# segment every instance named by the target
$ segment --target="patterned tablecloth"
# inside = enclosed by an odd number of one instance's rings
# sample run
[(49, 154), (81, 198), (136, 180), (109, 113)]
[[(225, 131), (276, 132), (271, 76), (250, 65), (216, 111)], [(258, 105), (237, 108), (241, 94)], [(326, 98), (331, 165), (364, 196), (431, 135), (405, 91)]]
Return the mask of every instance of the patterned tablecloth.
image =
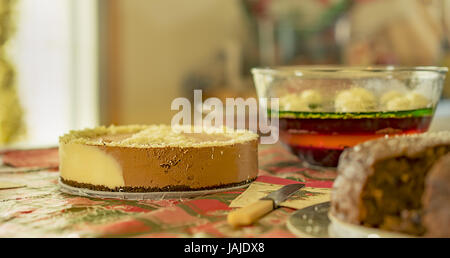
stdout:
[[(68, 195), (59, 191), (58, 180), (59, 173), (54, 171), (7, 172), (0, 170), (0, 182), (11, 182), (25, 185), (24, 187), (0, 190), (0, 237), (272, 237), (296, 237), (286, 228), (286, 221), (294, 209), (281, 207), (258, 221), (255, 225), (236, 229), (227, 224), (226, 215), (230, 211), (229, 204), (245, 190), (245, 189), (208, 195), (191, 199), (169, 200), (151, 200), (131, 201), (87, 198)], [(311, 187), (319, 186), (323, 188), (330, 187), (336, 175), (334, 171), (317, 171), (303, 167), (298, 159), (278, 145), (272, 146), (261, 146), (259, 152), (260, 178), (264, 178), (264, 182), (276, 184), (300, 181), (305, 182)]]

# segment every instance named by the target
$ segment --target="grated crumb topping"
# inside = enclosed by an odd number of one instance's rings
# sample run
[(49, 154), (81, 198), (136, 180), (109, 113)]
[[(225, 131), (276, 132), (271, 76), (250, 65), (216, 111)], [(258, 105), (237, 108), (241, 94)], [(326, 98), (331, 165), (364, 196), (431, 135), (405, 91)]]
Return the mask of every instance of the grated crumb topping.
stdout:
[(219, 128), (206, 128), (186, 126), (182, 126), (172, 127), (168, 125), (139, 125), (117, 126), (112, 125), (108, 127), (102, 125), (96, 128), (72, 131), (60, 137), (59, 140), (60, 144), (76, 143), (80, 144), (110, 146), (139, 148), (160, 147), (205, 147), (231, 145), (259, 139), (257, 134), (246, 130), (236, 130), (225, 127)]

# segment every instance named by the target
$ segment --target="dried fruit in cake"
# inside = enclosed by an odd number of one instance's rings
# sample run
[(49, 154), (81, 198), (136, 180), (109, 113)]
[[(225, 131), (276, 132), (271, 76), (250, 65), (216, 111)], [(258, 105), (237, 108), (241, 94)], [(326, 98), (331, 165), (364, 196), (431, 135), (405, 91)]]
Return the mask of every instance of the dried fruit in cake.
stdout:
[[(439, 132), (416, 135), (392, 137), (365, 142), (343, 152), (338, 165), (338, 175), (334, 183), (332, 194), (332, 213), (338, 218), (347, 222), (371, 227), (417, 235), (432, 234), (432, 230), (423, 220), (424, 204), (422, 200), (423, 193), (432, 190), (429, 184), (425, 185), (430, 169), (437, 160), (450, 152), (450, 132)], [(449, 202), (441, 202), (440, 205), (449, 208)], [(447, 188), (450, 186), (449, 182), (443, 182)]]

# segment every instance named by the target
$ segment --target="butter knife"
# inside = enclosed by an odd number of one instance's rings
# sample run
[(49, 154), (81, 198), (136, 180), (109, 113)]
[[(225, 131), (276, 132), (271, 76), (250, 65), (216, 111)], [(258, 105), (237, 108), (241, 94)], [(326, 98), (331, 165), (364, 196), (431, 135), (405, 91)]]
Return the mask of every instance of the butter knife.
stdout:
[(279, 207), (279, 205), (304, 186), (304, 184), (290, 184), (285, 186), (284, 186), (278, 190), (273, 192), (254, 203), (236, 210), (232, 211), (228, 214), (227, 220), (229, 224), (236, 227), (241, 226), (245, 226), (250, 225), (266, 214)]

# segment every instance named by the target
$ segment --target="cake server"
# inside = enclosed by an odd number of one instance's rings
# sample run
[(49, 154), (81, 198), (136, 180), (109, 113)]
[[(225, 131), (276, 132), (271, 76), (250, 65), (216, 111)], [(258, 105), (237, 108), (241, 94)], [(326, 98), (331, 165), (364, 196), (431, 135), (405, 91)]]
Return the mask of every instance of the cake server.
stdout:
[(227, 219), (229, 224), (233, 226), (243, 226), (250, 225), (261, 217), (268, 213), (274, 209), (278, 208), (281, 203), (304, 186), (304, 184), (290, 184), (285, 186), (284, 186), (278, 190), (273, 192), (254, 203), (236, 210), (229, 212)]

